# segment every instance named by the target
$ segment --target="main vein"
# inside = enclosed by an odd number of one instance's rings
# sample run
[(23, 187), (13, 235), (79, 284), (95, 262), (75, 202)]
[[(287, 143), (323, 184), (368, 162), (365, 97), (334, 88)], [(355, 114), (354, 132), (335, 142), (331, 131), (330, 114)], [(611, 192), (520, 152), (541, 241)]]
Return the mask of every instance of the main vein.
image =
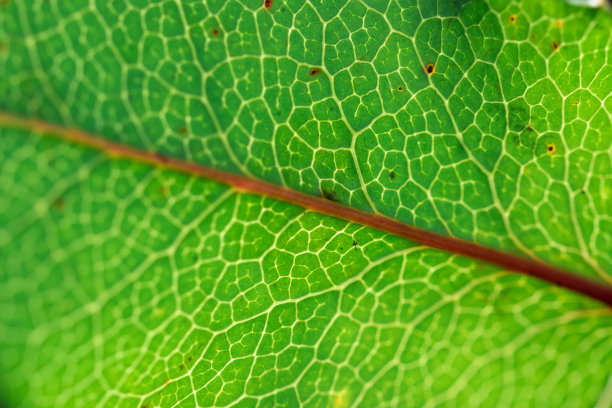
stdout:
[(471, 242), (425, 230), (382, 215), (369, 213), (322, 198), (299, 192), (295, 190), (198, 164), (170, 157), (157, 153), (131, 147), (76, 129), (65, 127), (35, 119), (27, 118), (0, 111), (0, 123), (4, 125), (39, 132), (43, 134), (86, 145), (103, 151), (112, 156), (125, 158), (155, 165), (218, 181), (240, 191), (266, 196), (293, 204), (310, 210), (374, 228), (434, 248), (468, 257), (499, 266), (507, 270), (528, 275), (555, 284), (600, 301), (612, 307), (612, 286), (594, 281), (536, 260), (526, 258)]

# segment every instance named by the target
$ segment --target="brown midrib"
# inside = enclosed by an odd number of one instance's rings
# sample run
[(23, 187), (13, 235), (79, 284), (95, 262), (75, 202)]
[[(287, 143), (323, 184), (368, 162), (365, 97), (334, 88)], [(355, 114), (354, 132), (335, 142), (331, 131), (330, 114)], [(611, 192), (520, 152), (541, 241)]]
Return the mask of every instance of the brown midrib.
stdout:
[(612, 307), (612, 286), (600, 283), (579, 275), (566, 271), (536, 260), (526, 258), (456, 238), (431, 232), (382, 215), (365, 212), (322, 198), (310, 195), (263, 181), (246, 177), (209, 167), (123, 145), (77, 129), (68, 128), (39, 120), (22, 117), (0, 111), (0, 122), (5, 125), (39, 132), (82, 144), (104, 151), (110, 155), (144, 162), (215, 180), (228, 185), (240, 191), (263, 195), (287, 202), (313, 211), (370, 227), (434, 248), (468, 257), (499, 266), (508, 270), (528, 275), (566, 288), (600, 301)]

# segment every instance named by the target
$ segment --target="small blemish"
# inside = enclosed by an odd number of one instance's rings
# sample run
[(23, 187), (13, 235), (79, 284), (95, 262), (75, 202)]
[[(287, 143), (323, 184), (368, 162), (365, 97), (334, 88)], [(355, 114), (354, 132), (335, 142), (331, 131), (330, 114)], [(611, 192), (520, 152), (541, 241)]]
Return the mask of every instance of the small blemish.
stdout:
[(509, 17), (509, 21), (511, 24), (515, 24), (517, 19), (516, 15), (512, 14)]
[(272, 4), (272, 0), (264, 0), (264, 7), (267, 11), (268, 10), (271, 8)]
[(553, 42), (552, 45), (553, 50), (556, 51), (559, 49), (559, 44), (557, 42)]
[(310, 76), (315, 76), (321, 71), (317, 68), (312, 68), (310, 72)]
[(356, 240), (354, 240), (352, 245), (355, 247), (357, 247), (358, 243)]
[(532, 35), (531, 38), (533, 40), (534, 40), (538, 37), (536, 35)]
[(154, 156), (159, 162), (163, 164), (167, 164), (169, 161), (168, 157), (165, 156), (161, 154), (157, 153)]
[(577, 106), (578, 104), (579, 106), (579, 102), (580, 101), (576, 100), (572, 103)]
[(402, 86), (398, 86), (397, 89), (397, 91), (401, 91), (399, 92), (403, 91), (403, 87)]
[(564, 24), (562, 20), (560, 20), (560, 19), (556, 21), (556, 26), (560, 28), (563, 27), (563, 23)]
[(435, 68), (434, 64), (430, 64), (432, 63), (425, 65), (425, 70), (429, 75), (433, 75), (431, 74), (435, 73)]
[(324, 198), (330, 201), (337, 201), (335, 192), (331, 192), (324, 190), (323, 190), (322, 194)]
[(64, 208), (65, 204), (64, 200), (60, 197), (58, 197), (53, 201), (52, 205), (55, 210), (60, 211)]
[(212, 35), (214, 36), (218, 36), (219, 34), (219, 30), (215, 28), (215, 29), (212, 30)]
[(188, 133), (187, 132), (187, 129), (184, 127), (180, 129), (179, 132), (179, 133), (184, 134)]
[(547, 151), (549, 154), (553, 154), (556, 150), (556, 146), (552, 143), (551, 143), (547, 145)]
[(389, 178), (393, 180), (395, 178), (395, 174), (394, 171), (391, 171), (389, 174)]

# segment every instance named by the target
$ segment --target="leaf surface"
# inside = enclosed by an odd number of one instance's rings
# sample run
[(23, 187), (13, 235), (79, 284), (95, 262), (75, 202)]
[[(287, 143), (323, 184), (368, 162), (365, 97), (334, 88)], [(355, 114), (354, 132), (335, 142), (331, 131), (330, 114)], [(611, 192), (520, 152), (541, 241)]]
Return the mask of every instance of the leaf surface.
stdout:
[[(0, 127), (0, 309), (0, 396), (14, 406), (35, 407), (130, 406), (346, 407), (351, 406), (607, 406), (612, 399), (612, 313), (599, 303), (544, 282), (285, 203), (194, 176), (124, 159), (5, 125)], [(80, 129), (131, 146), (277, 184), (440, 233), (541, 260), (602, 282), (612, 282), (612, 45), (612, 19), (606, 11), (574, 8), (561, 2), (340, 0), (282, 1), (77, 1), (0, 2), (0, 73), (1, 110)]]
[(521, 406), (525, 404), (560, 406), (592, 405), (599, 398), (612, 366), (612, 313), (600, 304), (546, 283), (443, 252), (418, 246), (406, 240), (260, 196), (238, 193), (218, 183), (124, 160), (110, 159), (98, 152), (7, 128), (2, 131), (2, 258), (1, 373), (10, 400), (28, 406), (279, 406), (428, 406), (449, 405)]
[(611, 17), (608, 12), (575, 8), (556, 0), (538, 2), (478, 1), (273, 1), (268, 9), (261, 0), (185, 2), (114, 2), (112, 6), (98, 2), (39, 2), (35, 8), (17, 0), (6, 5), (2, 34), (8, 44), (0, 59), (0, 68), (9, 74), (0, 78), (1, 105), (4, 109), (77, 127), (131, 145), (281, 184), (313, 195), (326, 196), (364, 210), (378, 212), (424, 228), (530, 256), (609, 282), (612, 265), (610, 235), (612, 228), (611, 114), (612, 110)]

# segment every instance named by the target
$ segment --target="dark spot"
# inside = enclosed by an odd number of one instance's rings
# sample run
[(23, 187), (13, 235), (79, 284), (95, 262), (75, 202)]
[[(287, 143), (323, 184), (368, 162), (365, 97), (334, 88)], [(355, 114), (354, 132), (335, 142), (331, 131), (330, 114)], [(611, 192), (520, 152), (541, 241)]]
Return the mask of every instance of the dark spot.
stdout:
[(579, 101), (577, 100), (576, 100), (572, 103), (575, 105), (579, 105)]
[(335, 192), (331, 192), (324, 190), (322, 192), (323, 197), (328, 200), (331, 201), (335, 202), (337, 201)]
[(397, 89), (399, 91), (403, 91), (403, 87), (402, 86), (398, 86)]
[(585, 194), (585, 190), (583, 189), (581, 189), (580, 194)]
[(310, 72), (310, 76), (314, 76), (318, 74), (321, 71), (317, 68), (312, 68)]
[(53, 201), (52, 205), (55, 210), (60, 211), (64, 208), (65, 204), (64, 200), (60, 197), (58, 197)]
[(433, 75), (431, 74), (435, 73), (435, 68), (434, 64), (430, 64), (432, 63), (425, 65), (425, 70), (429, 75)]
[(526, 130), (527, 130), (531, 132), (535, 131), (534, 130), (532, 126), (530, 125), (529, 124), (526, 128)]
[(187, 129), (184, 127), (180, 129), (179, 132), (179, 133), (184, 134), (188, 133), (187, 132)]
[(559, 49), (559, 44), (557, 42), (553, 42), (552, 45), (553, 50), (555, 51)]
[(358, 244), (356, 240), (354, 240), (352, 244), (354, 247), (357, 247)]
[(512, 14), (509, 17), (509, 21), (511, 24), (515, 24), (517, 19), (516, 15)]
[(212, 35), (215, 36), (219, 35), (219, 30), (215, 28), (215, 29), (212, 30)]
[(538, 37), (536, 35), (532, 35), (531, 38), (533, 40), (534, 40)]
[(279, 116), (280, 116), (281, 112), (280, 111), (276, 111), (276, 115)]
[(179, 370), (183, 370), (185, 368), (183, 364), (179, 365)]
[(187, 362), (191, 362), (192, 361), (192, 357), (190, 355), (187, 359)]
[(160, 163), (165, 164), (169, 162), (169, 159), (165, 156), (161, 154), (157, 153), (156, 155), (155, 153), (155, 157)]
[(547, 152), (550, 154), (554, 153), (556, 150), (556, 146), (552, 143), (551, 143), (547, 145)]
[(271, 8), (272, 4), (272, 0), (264, 0), (264, 3), (263, 4), (265, 9), (268, 10)]
[(395, 174), (394, 171), (391, 171), (389, 174), (390, 179), (394, 180), (393, 179), (395, 178)]

